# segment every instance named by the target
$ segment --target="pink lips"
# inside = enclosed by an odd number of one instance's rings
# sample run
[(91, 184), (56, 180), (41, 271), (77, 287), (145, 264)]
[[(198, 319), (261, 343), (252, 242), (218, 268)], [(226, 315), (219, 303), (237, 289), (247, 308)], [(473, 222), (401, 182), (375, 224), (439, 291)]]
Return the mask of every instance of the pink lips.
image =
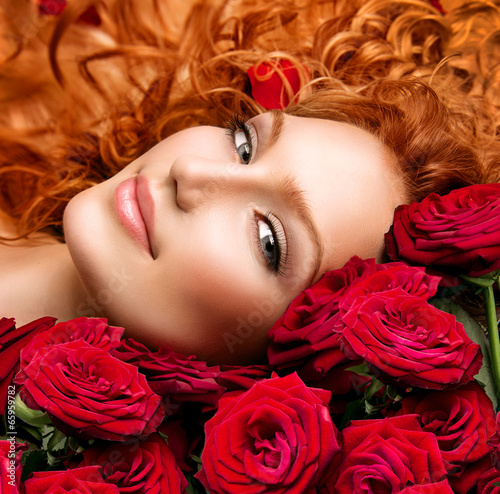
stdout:
[(115, 204), (119, 218), (121, 222), (131, 235), (144, 249), (147, 253), (153, 257), (152, 251), (148, 235), (148, 231), (141, 210), (141, 205), (138, 196), (138, 178), (134, 176), (126, 180), (119, 184), (115, 191)]

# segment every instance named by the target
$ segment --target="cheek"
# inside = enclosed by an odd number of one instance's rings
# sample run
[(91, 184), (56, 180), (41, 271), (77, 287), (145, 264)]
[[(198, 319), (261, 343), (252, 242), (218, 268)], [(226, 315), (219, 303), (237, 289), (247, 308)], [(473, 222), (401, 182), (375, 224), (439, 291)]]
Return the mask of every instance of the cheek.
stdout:
[[(252, 262), (244, 262), (245, 256), (240, 255), (228, 245), (223, 250), (217, 242), (212, 242), (204, 236), (203, 250), (192, 249), (184, 250), (180, 259), (164, 275), (169, 281), (169, 290), (177, 308), (168, 315), (172, 325), (183, 328), (182, 339), (183, 353), (194, 353), (200, 358), (216, 363), (230, 363), (237, 364), (254, 361), (264, 355), (268, 344), (267, 330), (282, 312), (285, 302), (282, 297), (270, 297), (270, 289), (265, 277)], [(165, 341), (172, 336), (164, 334)]]
[(121, 313), (129, 314), (129, 307), (140, 307), (149, 284), (142, 275), (146, 270), (148, 262), (137, 247), (122, 230), (115, 216), (110, 191), (111, 187), (105, 182), (76, 195), (69, 203), (64, 214), (64, 227), (65, 239), (81, 282), (87, 294), (86, 300), (81, 300), (75, 311), (78, 316), (95, 317), (115, 317)]
[(105, 271), (102, 264), (103, 259), (109, 249), (103, 248), (102, 242), (107, 240), (111, 226), (104, 215), (100, 199), (99, 185), (78, 194), (68, 204), (64, 213), (63, 220), (65, 240), (74, 263), (85, 289), (90, 292), (100, 285), (105, 277)]
[(259, 278), (255, 273), (255, 267), (248, 260), (247, 252), (241, 252), (242, 248), (228, 239), (224, 240), (214, 230), (201, 233), (197, 238), (203, 238), (203, 245), (193, 242), (189, 242), (190, 248), (184, 250), (173, 257), (179, 260), (168, 276), (173, 285), (179, 297), (192, 314), (212, 327), (223, 326), (230, 329), (236, 322), (239, 317), (245, 317), (251, 306), (251, 302), (265, 288)]

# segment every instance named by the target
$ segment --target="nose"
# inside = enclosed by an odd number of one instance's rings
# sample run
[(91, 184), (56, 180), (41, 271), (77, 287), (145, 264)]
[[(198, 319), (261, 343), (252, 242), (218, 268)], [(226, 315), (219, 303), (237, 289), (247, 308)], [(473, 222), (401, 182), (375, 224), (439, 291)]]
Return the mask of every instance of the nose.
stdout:
[(256, 179), (245, 166), (230, 162), (212, 160), (192, 155), (183, 155), (175, 160), (170, 170), (169, 179), (176, 189), (176, 198), (178, 206), (183, 210), (188, 211), (196, 208), (215, 197), (221, 197), (230, 193), (236, 193), (251, 186), (256, 184)]

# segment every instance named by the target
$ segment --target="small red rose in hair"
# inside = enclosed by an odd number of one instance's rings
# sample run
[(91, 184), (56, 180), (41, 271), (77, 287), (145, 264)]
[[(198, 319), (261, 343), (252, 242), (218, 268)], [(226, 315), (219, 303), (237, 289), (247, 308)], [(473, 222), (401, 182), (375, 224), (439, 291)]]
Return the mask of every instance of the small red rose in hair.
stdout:
[[(38, 5), (39, 14), (41, 15), (56, 16), (61, 14), (64, 10), (67, 4), (67, 0), (39, 0)], [(93, 25), (97, 26), (101, 24), (101, 20), (99, 14), (94, 6), (90, 6), (78, 19), (77, 22), (87, 24)]]
[(61, 14), (66, 6), (67, 2), (66, 0), (39, 0), (39, 13), (42, 15), (50, 15), (55, 16)]
[(438, 0), (430, 0), (431, 5), (439, 11), (442, 15), (446, 15), (447, 13), (441, 4), (442, 3)]
[[(252, 96), (258, 104), (267, 109), (283, 109), (287, 107), (291, 99), (297, 94), (301, 87), (300, 70), (289, 61), (281, 59), (277, 61), (266, 61), (254, 66), (250, 67), (247, 72), (252, 86)], [(304, 69), (307, 73), (305, 66)]]

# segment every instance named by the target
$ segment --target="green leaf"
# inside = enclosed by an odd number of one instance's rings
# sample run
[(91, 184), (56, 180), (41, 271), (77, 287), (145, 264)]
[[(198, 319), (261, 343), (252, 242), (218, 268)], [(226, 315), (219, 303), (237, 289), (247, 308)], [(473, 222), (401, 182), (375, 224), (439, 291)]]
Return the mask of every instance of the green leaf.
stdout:
[(50, 419), (47, 413), (39, 410), (34, 410), (27, 407), (20, 397), (19, 392), (15, 398), (15, 412), (16, 416), (24, 422), (32, 426), (36, 427), (40, 427), (47, 424), (51, 423)]
[(27, 425), (25, 425), (21, 427), (34, 437), (37, 441), (41, 441), (42, 440), (41, 429), (37, 427), (31, 427)]
[(160, 435), (167, 445), (168, 445), (168, 436), (165, 434), (159, 431), (156, 432)]
[(339, 427), (341, 429), (345, 428), (350, 421), (360, 419), (366, 418), (365, 405), (364, 399), (357, 399), (359, 400), (350, 401), (347, 405)]
[(68, 436), (67, 448), (68, 448), (76, 453), (78, 453), (83, 452), (86, 448), (80, 444), (78, 439), (74, 437), (70, 436), (69, 438)]
[(41, 429), (42, 437), (42, 447), (44, 450), (48, 450), (48, 445), (52, 435), (55, 429), (55, 427), (51, 425), (46, 425)]
[(47, 455), (48, 464), (56, 469), (60, 467), (63, 462), (65, 458), (66, 457), (60, 457), (53, 454), (51, 454), (53, 453), (49, 451), (48, 450)]
[(189, 480), (188, 478), (188, 485), (186, 489), (186, 494), (197, 494), (197, 492), (193, 486), (190, 478)]
[(397, 387), (389, 385), (387, 385), (385, 391), (385, 396), (389, 398), (389, 400), (395, 403), (400, 401), (404, 398), (403, 397), (399, 392), (400, 391)]
[(49, 439), (47, 446), (48, 451), (53, 452), (58, 451), (65, 450), (68, 442), (68, 437), (56, 428), (52, 433)]
[(24, 482), (32, 472), (40, 471), (44, 471), (48, 469), (47, 452), (43, 450), (36, 449), (30, 450), (24, 453), (22, 459), (23, 468), (22, 471), (21, 481)]
[(432, 305), (439, 309), (451, 314), (455, 316), (459, 322), (463, 324), (465, 330), (470, 339), (481, 347), (483, 358), (483, 363), (481, 368), (474, 378), (483, 385), (488, 396), (491, 400), (495, 409), (497, 409), (498, 404), (495, 392), (493, 379), (490, 362), (490, 351), (488, 339), (482, 326), (476, 321), (463, 309), (459, 305), (448, 299), (436, 299), (431, 301)]
[(198, 480), (191, 475), (186, 477), (186, 478), (188, 482), (188, 486), (186, 489), (186, 494), (206, 494), (207, 491), (206, 491)]
[(366, 401), (370, 401), (372, 399), (373, 395), (377, 393), (378, 391), (384, 387), (384, 383), (373, 377), (370, 383), (370, 384), (365, 392), (365, 399)]
[(367, 401), (365, 401), (365, 409), (366, 413), (368, 416), (376, 414), (376, 413), (384, 408), (388, 405), (382, 404), (384, 405), (374, 405)]
[(359, 365), (350, 367), (346, 369), (346, 370), (362, 376), (371, 377), (373, 377), (372, 376), (366, 362), (364, 361)]
[(497, 281), (498, 275), (494, 278), (490, 275), (496, 274), (496, 272), (494, 272), (487, 275), (484, 276), (486, 277), (471, 277), (463, 275), (459, 276), (466, 281), (468, 283), (474, 286), (485, 288), (486, 287), (491, 286)]
[(190, 454), (190, 457), (197, 463), (201, 465), (202, 463), (201, 458), (193, 454)]

